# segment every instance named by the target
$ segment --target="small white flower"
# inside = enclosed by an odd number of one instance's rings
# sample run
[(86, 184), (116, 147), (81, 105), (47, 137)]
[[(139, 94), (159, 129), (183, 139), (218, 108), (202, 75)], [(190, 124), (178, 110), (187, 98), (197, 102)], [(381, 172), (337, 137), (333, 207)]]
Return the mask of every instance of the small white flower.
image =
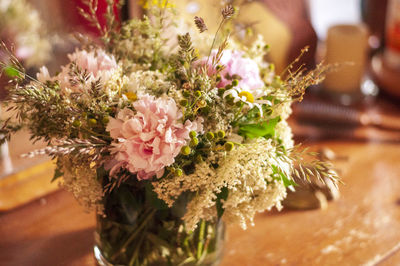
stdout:
[(251, 92), (242, 90), (240, 88), (236, 87), (226, 91), (223, 95), (224, 98), (229, 95), (231, 95), (234, 99), (234, 103), (241, 101), (248, 105), (251, 110), (253, 107), (257, 107), (259, 110), (262, 118), (263, 114), (262, 105), (272, 105), (272, 103), (271, 102), (267, 100), (257, 99)]

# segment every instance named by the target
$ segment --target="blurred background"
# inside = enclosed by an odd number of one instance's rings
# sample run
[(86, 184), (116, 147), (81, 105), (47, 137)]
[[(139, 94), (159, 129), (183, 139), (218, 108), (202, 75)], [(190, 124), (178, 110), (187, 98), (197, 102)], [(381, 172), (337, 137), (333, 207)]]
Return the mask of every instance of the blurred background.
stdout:
[[(301, 49), (308, 46), (308, 51), (299, 61), (309, 69), (321, 62), (332, 64), (340, 63), (340, 67), (328, 75), (325, 81), (321, 85), (311, 88), (303, 102), (293, 105), (293, 114), (290, 121), (297, 142), (310, 143), (323, 140), (355, 141), (365, 143), (376, 142), (381, 143), (400, 143), (400, 0), (259, 0), (225, 1), (221, 4), (214, 0), (175, 0), (176, 7), (185, 20), (191, 23), (194, 16), (200, 16), (204, 18), (211, 32), (215, 32), (217, 25), (217, 19), (221, 6), (230, 2), (240, 6), (239, 16), (235, 25), (235, 37), (247, 41), (254, 40), (258, 34), (262, 35), (271, 48), (267, 60), (274, 63), (278, 74), (300, 54)], [(47, 65), (51, 72), (56, 73), (59, 65), (66, 62), (66, 55), (74, 50), (78, 43), (72, 34), (78, 32), (94, 37), (98, 36), (96, 29), (90, 26), (78, 13), (77, 7), (86, 8), (82, 0), (0, 0), (0, 39), (12, 48), (31, 74), (35, 75), (41, 65)], [(30, 176), (34, 173), (39, 176), (51, 175), (51, 165), (48, 158), (21, 159), (20, 155), (44, 146), (43, 143), (30, 144), (27, 132), (22, 131), (9, 142), (1, 146), (0, 178)], [(117, 18), (122, 20), (143, 15), (143, 11), (136, 0), (127, 0)], [(3, 100), (6, 96), (7, 78), (3, 75), (0, 81), (0, 95)], [(103, 16), (106, 6), (106, 0), (99, 0), (98, 16), (104, 24)], [(3, 106), (1, 115), (4, 119), (9, 115)]]

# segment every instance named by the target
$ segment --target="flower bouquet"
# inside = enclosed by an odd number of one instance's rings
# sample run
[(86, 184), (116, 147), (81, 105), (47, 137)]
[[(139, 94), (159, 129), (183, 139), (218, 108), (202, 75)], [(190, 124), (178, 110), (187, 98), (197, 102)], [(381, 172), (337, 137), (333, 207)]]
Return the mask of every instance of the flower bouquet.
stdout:
[(301, 68), (294, 70), (292, 64), (279, 76), (274, 73), (274, 66), (262, 60), (268, 49), (260, 37), (250, 48), (234, 41), (230, 22), (235, 16), (236, 8), (229, 6), (222, 8), (220, 27), (214, 35), (209, 34), (202, 18), (196, 17), (194, 23), (199, 31), (183, 25), (174, 25), (178, 20), (172, 7), (165, 1), (144, 1), (148, 16), (119, 24), (113, 17), (113, 1), (109, 1), (106, 27), (101, 27), (97, 20), (95, 3), (88, 1), (89, 12), (82, 14), (102, 32), (101, 42), (83, 42), (82, 47), (69, 56), (70, 63), (61, 67), (59, 74), (53, 75), (43, 66), (35, 79), (27, 76), (15, 57), (10, 53), (10, 64), (2, 63), (2, 68), (13, 75), (15, 83), (10, 88), (9, 109), (14, 111), (18, 122), (5, 121), (1, 132), (5, 140), (22, 125), (30, 130), (33, 140), (45, 140), (49, 144), (45, 149), (32, 152), (28, 156), (48, 154), (56, 160), (55, 180), (74, 195), (81, 204), (97, 212), (97, 226), (95, 255), (100, 265), (211, 265), (219, 261), (224, 237), (224, 223), (237, 224), (244, 229), (253, 224), (254, 214), (275, 208), (280, 209), (287, 189), (296, 187), (294, 178), (308, 179), (312, 176), (337, 182), (337, 176), (329, 163), (306, 159), (311, 155), (293, 144), (291, 131), (286, 121), (291, 111), (290, 106), (292, 102), (301, 100), (306, 88), (321, 81), (328, 67), (321, 65), (308, 72)]

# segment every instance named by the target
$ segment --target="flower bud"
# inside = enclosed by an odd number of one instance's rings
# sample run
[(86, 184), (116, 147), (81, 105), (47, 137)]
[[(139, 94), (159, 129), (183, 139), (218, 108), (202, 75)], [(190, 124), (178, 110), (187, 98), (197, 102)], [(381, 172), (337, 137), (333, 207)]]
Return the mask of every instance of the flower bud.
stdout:
[(81, 125), (81, 121), (77, 119), (73, 121), (72, 125), (75, 127), (80, 127)]
[(194, 94), (195, 96), (196, 97), (200, 97), (202, 95), (201, 91), (197, 90), (197, 92), (196, 90)]
[(234, 143), (230, 142), (226, 142), (224, 145), (225, 150), (228, 151), (228, 152), (233, 150), (234, 148)]
[(198, 138), (197, 137), (193, 137), (190, 142), (190, 145), (193, 146), (197, 146), (199, 142)]
[(220, 129), (217, 133), (218, 138), (224, 138), (225, 136), (225, 131), (221, 130)]
[(238, 86), (239, 82), (237, 79), (234, 79), (232, 82), (232, 86)]
[(97, 124), (97, 120), (93, 118), (92, 118), (88, 120), (89, 125), (92, 126), (96, 126)]
[(189, 146), (183, 146), (181, 149), (181, 154), (185, 155), (189, 155), (191, 152), (191, 150)]
[(193, 138), (197, 137), (197, 133), (195, 131), (191, 131), (190, 130), (189, 135), (192, 140)]
[(109, 116), (104, 116), (102, 119), (102, 123), (104, 124), (108, 124), (109, 120)]
[(209, 141), (210, 140), (214, 139), (214, 133), (211, 132), (207, 132), (206, 137)]
[(182, 176), (183, 175), (183, 171), (180, 169), (176, 169), (174, 172), (175, 176)]

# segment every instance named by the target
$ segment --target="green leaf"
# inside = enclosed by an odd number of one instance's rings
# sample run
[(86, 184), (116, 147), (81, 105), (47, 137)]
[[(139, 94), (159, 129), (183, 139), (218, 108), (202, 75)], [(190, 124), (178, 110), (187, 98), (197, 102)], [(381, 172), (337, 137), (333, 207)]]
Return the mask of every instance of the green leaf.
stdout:
[(271, 166), (273, 170), (273, 175), (272, 175), (274, 179), (278, 180), (280, 179), (286, 187), (293, 186), (297, 186), (297, 184), (290, 178), (285, 175), (279, 168), (280, 167), (274, 166), (276, 165), (271, 165)]
[(278, 122), (281, 120), (279, 116), (277, 117), (269, 120), (258, 124), (240, 124), (239, 127), (239, 135), (252, 139), (252, 138), (263, 137), (273, 137), (275, 134), (275, 128)]
[(7, 66), (3, 68), (4, 73), (9, 77), (11, 78), (15, 78), (16, 77), (21, 78), (20, 72), (15, 68), (11, 66)]
[(224, 209), (222, 205), (222, 201), (220, 200), (226, 200), (228, 196), (229, 192), (228, 188), (226, 187), (224, 187), (220, 190), (222, 191), (215, 196), (217, 196), (216, 205), (218, 218), (219, 220), (222, 216), (224, 212)]

